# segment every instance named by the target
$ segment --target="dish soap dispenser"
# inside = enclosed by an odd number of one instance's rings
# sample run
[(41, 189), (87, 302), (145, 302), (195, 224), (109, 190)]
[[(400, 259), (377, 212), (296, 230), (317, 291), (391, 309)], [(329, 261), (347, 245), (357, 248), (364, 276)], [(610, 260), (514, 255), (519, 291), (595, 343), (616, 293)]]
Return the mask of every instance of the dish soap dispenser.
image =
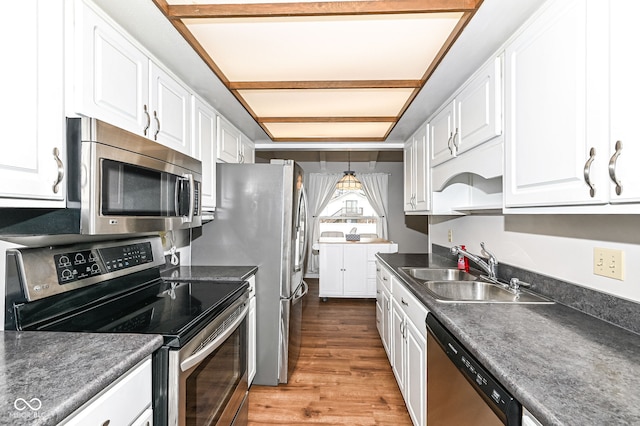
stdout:
[[(469, 261), (467, 257), (460, 253), (458, 255), (458, 260), (457, 264), (458, 270), (462, 270), (468, 273), (469, 271)], [(466, 251), (466, 249), (465, 245), (461, 245), (460, 247), (461, 249)]]

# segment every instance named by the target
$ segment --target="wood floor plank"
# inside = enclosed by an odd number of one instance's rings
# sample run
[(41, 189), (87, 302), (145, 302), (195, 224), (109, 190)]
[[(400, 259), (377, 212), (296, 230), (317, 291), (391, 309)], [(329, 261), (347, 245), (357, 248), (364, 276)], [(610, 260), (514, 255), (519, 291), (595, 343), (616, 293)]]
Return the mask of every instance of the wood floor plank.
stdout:
[(323, 303), (318, 296), (318, 280), (308, 280), (310, 289), (303, 308), (303, 325), (300, 357), (295, 371), (291, 376), (288, 384), (275, 387), (267, 386), (252, 386), (249, 395), (249, 426), (277, 425), (284, 426), (308, 425), (321, 426), (352, 425), (373, 426), (381, 425), (410, 426), (411, 421), (394, 377), (376, 328), (375, 313), (375, 299), (330, 299)]

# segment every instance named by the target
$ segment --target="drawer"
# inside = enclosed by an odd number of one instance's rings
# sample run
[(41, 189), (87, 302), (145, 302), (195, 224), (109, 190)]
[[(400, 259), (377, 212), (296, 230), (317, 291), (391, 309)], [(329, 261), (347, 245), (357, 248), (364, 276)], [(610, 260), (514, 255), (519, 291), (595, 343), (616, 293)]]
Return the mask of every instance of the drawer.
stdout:
[(137, 367), (126, 373), (97, 396), (73, 413), (63, 425), (67, 426), (84, 425), (90, 424), (101, 425), (108, 423), (112, 425), (130, 425), (144, 412), (151, 407), (152, 397), (152, 385), (151, 362), (150, 357)]
[(428, 310), (399, 280), (392, 276), (393, 286), (392, 296), (401, 307), (410, 320), (426, 339), (426, 327), (425, 323)]
[(391, 290), (391, 274), (380, 262), (376, 262), (376, 276), (378, 281), (390, 292)]

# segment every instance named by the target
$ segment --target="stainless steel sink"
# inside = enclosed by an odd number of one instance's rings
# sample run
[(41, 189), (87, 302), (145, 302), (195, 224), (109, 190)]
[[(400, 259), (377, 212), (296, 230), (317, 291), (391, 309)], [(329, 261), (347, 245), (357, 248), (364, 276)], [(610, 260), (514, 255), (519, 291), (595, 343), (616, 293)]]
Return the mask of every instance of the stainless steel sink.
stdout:
[(524, 290), (514, 291), (489, 282), (479, 281), (434, 281), (436, 280), (419, 283), (439, 302), (460, 303), (532, 303), (555, 303), (552, 301)]
[(449, 268), (444, 268), (440, 269), (434, 268), (401, 268), (405, 273), (417, 280), (422, 281), (473, 281), (477, 279), (476, 276), (461, 270)]

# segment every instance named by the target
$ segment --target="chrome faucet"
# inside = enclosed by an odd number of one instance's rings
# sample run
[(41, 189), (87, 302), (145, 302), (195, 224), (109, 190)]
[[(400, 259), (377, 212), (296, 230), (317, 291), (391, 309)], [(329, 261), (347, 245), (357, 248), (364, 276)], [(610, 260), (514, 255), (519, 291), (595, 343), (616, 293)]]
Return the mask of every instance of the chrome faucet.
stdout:
[(478, 265), (480, 268), (486, 272), (488, 278), (493, 281), (497, 282), (497, 268), (498, 262), (496, 258), (492, 253), (488, 252), (485, 248), (485, 243), (481, 242), (480, 244), (483, 252), (488, 256), (488, 262), (486, 262), (480, 257), (464, 250), (459, 246), (453, 246), (451, 249), (451, 253), (455, 255), (462, 255), (468, 258)]

